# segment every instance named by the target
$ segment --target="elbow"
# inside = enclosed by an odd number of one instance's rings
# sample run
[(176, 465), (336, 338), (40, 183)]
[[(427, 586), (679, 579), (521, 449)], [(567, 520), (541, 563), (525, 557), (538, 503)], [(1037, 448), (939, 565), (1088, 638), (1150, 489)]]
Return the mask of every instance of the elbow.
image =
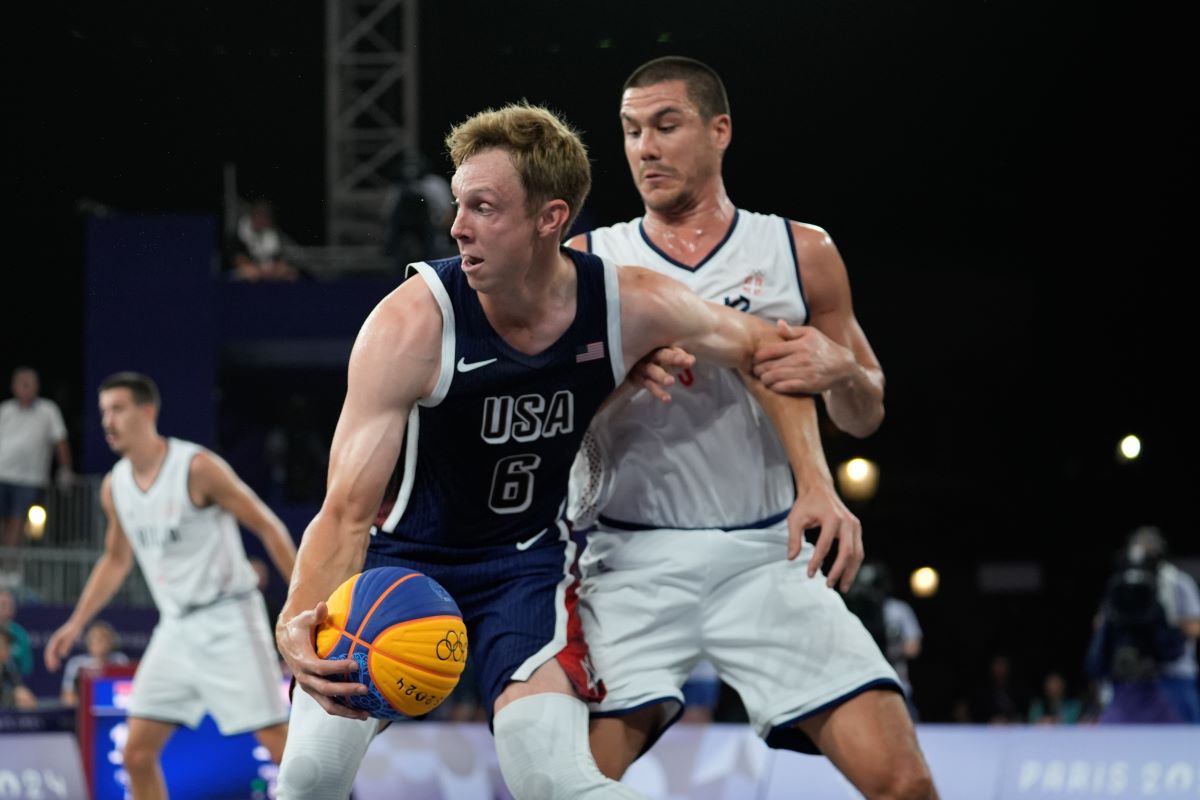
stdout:
[(857, 439), (864, 439), (875, 433), (881, 425), (885, 415), (883, 406), (879, 405), (875, 410), (867, 414), (839, 419), (837, 415), (831, 414), (831, 418), (839, 430)]

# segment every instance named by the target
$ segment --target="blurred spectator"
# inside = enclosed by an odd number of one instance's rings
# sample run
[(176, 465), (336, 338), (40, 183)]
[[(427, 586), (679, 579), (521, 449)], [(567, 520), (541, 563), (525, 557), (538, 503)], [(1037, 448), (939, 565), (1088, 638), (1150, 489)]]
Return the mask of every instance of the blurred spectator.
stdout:
[(253, 202), (237, 221), (229, 247), (234, 279), (253, 282), (264, 281), (295, 281), (299, 276), (298, 270), (285, 259), (285, 236), (276, 225), (273, 206), (268, 200), (258, 199)]
[(912, 607), (902, 599), (892, 596), (893, 586), (890, 573), (885, 564), (875, 561), (867, 561), (860, 568), (850, 589), (844, 597), (849, 609), (859, 617), (897, 673), (905, 693), (906, 701), (913, 718), (917, 718), (908, 666), (909, 662), (920, 655), (923, 633)]
[(1169, 550), (1166, 540), (1160, 529), (1150, 526), (1142, 526), (1131, 535), (1131, 546), (1143, 548), (1149, 557), (1157, 563), (1157, 579), (1158, 599), (1164, 610), (1167, 622), (1179, 630), (1184, 638), (1181, 656), (1163, 666), (1160, 684), (1184, 721), (1200, 725), (1200, 690), (1197, 683), (1200, 672), (1197, 660), (1197, 641), (1200, 637), (1200, 590), (1195, 579), (1168, 560)]
[(1030, 703), (1028, 721), (1033, 724), (1052, 725), (1050, 724), (1073, 725), (1079, 723), (1083, 708), (1081, 701), (1067, 696), (1065, 679), (1060, 673), (1050, 672), (1044, 677), (1042, 693)]
[(30, 690), (26, 688), (20, 674), (12, 663), (12, 642), (10, 634), (7, 630), (0, 628), (0, 710), (29, 710), (37, 708), (37, 700)]
[(1196, 684), (1195, 632), (1200, 631), (1200, 604), (1195, 581), (1166, 561), (1166, 543), (1158, 529), (1147, 527), (1136, 530), (1118, 556), (1116, 567), (1108, 582), (1085, 660), (1091, 678), (1104, 682), (1108, 701), (1099, 720), (1104, 723), (1200, 722), (1200, 707)]
[(15, 621), (17, 606), (16, 599), (13, 593), (5, 588), (0, 588), (0, 631), (4, 631), (8, 638), (9, 645), (6, 651), (7, 655), (4, 660), (11, 660), (13, 666), (20, 675), (27, 676), (31, 674), (33, 669), (32, 650), (28, 634), (22, 626)]
[(1024, 722), (1026, 715), (1026, 704), (1024, 694), (1013, 686), (1012, 677), (1011, 661), (1006, 655), (998, 654), (993, 656), (989, 664), (988, 683), (976, 694), (972, 708), (972, 716), (975, 721), (990, 724), (1008, 724)]
[(117, 650), (119, 643), (118, 634), (109, 623), (96, 619), (88, 628), (85, 635), (86, 652), (71, 657), (65, 665), (60, 697), (64, 705), (75, 707), (78, 701), (77, 680), (82, 673), (101, 673), (107, 665), (124, 665), (129, 663), (128, 657)]
[[(13, 372), (11, 382), (12, 398), (0, 404), (0, 544), (7, 548), (21, 544), (27, 510), (38, 501), (40, 495), (47, 485), (53, 456), (58, 455), (58, 481), (65, 486), (73, 479), (71, 455), (65, 425), (59, 408), (52, 400), (39, 397), (39, 375), (30, 367), (19, 367)], [(9, 564), (7, 568), (12, 569), (17, 565)]]
[(428, 159), (420, 155), (404, 160), (398, 176), (384, 200), (384, 215), (388, 222), (387, 237), (384, 250), (394, 261), (398, 270), (402, 271), (410, 262), (456, 255), (457, 247), (449, 233), (454, 217), (453, 198), (449, 182), (445, 177), (434, 172)]

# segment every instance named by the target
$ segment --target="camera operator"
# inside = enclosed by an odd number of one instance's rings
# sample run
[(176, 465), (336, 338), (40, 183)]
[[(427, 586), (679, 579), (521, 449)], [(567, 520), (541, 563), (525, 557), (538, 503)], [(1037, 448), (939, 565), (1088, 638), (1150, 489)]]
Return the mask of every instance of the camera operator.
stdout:
[(1142, 527), (1133, 533), (1118, 559), (1117, 567), (1106, 588), (1103, 605), (1088, 653), (1088, 669), (1092, 677), (1112, 683), (1112, 698), (1100, 719), (1101, 723), (1124, 722), (1200, 722), (1200, 699), (1197, 694), (1195, 640), (1200, 631), (1200, 594), (1192, 578), (1165, 560), (1166, 544), (1157, 528)]

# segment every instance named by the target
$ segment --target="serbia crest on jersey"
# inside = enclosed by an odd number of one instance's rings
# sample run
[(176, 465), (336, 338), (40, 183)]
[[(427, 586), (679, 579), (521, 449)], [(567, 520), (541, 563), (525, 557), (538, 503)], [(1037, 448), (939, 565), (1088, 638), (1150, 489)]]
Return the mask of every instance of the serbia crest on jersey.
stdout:
[(582, 438), (601, 403), (624, 377), (616, 266), (596, 256), (563, 249), (577, 267), (576, 317), (556, 343), (533, 356), (514, 349), (491, 328), (474, 289), (468, 285), (459, 257), (410, 265), (409, 272), (425, 282), (441, 308), (443, 324), (440, 376), (433, 395), (421, 401), (410, 414), (404, 447), (377, 517), (372, 550), (400, 554), (415, 545), (460, 548), (529, 542), (544, 529), (547, 541), (558, 540), (565, 529), (565, 503), (569, 471)]

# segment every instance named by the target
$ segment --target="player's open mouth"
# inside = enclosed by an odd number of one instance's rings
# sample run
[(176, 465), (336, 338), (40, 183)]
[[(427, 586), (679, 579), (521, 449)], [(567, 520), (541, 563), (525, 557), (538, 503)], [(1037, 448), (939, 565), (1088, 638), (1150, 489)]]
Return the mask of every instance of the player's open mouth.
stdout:
[(483, 259), (475, 256), (463, 255), (462, 258), (462, 264), (464, 268), (474, 268), (483, 263)]

